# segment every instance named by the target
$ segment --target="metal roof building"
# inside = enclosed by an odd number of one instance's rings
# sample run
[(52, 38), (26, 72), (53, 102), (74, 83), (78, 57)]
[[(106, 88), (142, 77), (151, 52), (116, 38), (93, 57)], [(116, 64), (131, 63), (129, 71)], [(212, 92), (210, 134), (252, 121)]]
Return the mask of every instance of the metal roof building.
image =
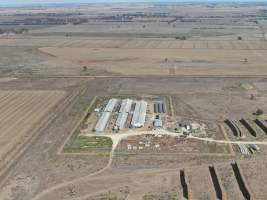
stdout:
[(104, 112), (112, 112), (118, 100), (114, 98), (113, 98), (111, 99), (110, 99), (104, 110)]
[(119, 113), (119, 114), (115, 124), (115, 128), (119, 130), (123, 129), (127, 120), (128, 117), (128, 113), (126, 112), (123, 112)]
[(162, 112), (165, 113), (166, 113), (166, 106), (164, 102), (162, 105)]
[(261, 119), (257, 118), (255, 121), (258, 126), (267, 134), (267, 122)]
[(123, 99), (121, 105), (119, 112), (119, 114), (115, 124), (114, 129), (119, 130), (123, 129), (127, 120), (129, 112), (130, 112), (132, 106), (133, 100), (129, 99)]
[(125, 99), (123, 100), (122, 101), (121, 106), (119, 111), (120, 113), (125, 112), (127, 113), (130, 112), (132, 104), (133, 101), (130, 99)]
[(101, 132), (104, 131), (110, 118), (111, 114), (111, 112), (103, 112), (101, 116), (96, 125), (94, 130), (97, 132)]
[(154, 127), (163, 127), (163, 123), (161, 119), (155, 119), (153, 122)]
[(141, 127), (143, 127), (145, 123), (146, 114), (147, 108), (147, 102), (146, 102), (142, 100), (143, 101), (137, 101), (135, 107), (134, 114), (133, 112), (133, 117), (131, 122), (131, 126), (136, 128)]
[(161, 113), (162, 113), (162, 106), (163, 104), (162, 103), (158, 103), (158, 112)]
[(110, 118), (112, 112), (117, 102), (117, 99), (113, 98), (111, 99), (110, 99), (105, 108), (103, 113), (101, 115), (94, 129), (96, 132), (100, 132), (104, 131), (107, 125)]
[(164, 102), (157, 102), (155, 103), (154, 104), (154, 112), (157, 113), (166, 113), (166, 106)]
[(158, 113), (158, 104), (156, 102), (154, 105), (154, 112), (157, 113)]

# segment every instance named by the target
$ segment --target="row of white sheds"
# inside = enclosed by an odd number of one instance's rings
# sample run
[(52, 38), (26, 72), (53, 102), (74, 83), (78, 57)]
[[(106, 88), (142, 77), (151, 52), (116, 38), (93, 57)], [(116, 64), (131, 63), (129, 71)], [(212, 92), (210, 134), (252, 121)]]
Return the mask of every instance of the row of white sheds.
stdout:
[(121, 104), (120, 111), (119, 109), (119, 114), (115, 124), (115, 129), (119, 130), (123, 129), (127, 120), (129, 113), (131, 110), (131, 109), (133, 102), (131, 99), (124, 99)]
[[(123, 99), (121, 105), (118, 116), (117, 120), (116, 120), (114, 128), (117, 130), (120, 130), (124, 128), (126, 122), (130, 112), (131, 112), (132, 105), (135, 104), (133, 115), (131, 122), (131, 127), (136, 128), (143, 127), (145, 123), (147, 108), (147, 102), (142, 100), (140, 101), (134, 101), (130, 99)], [(109, 100), (109, 101), (101, 115), (95, 127), (95, 131), (98, 132), (103, 132), (105, 129), (111, 116), (112, 112), (117, 104), (118, 100), (114, 98), (113, 98)]]

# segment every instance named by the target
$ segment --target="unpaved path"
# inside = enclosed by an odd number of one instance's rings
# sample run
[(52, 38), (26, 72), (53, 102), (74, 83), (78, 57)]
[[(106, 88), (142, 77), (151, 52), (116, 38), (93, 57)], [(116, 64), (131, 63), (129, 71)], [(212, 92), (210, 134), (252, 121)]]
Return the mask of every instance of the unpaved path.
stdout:
[[(38, 194), (32, 199), (34, 200), (39, 200), (49, 193), (61, 188), (67, 186), (71, 184), (74, 184), (80, 181), (84, 181), (89, 179), (94, 176), (100, 174), (106, 170), (110, 168), (113, 160), (115, 150), (120, 141), (125, 138), (132, 136), (145, 135), (167, 135), (175, 137), (179, 136), (183, 135), (182, 134), (171, 132), (161, 129), (157, 130), (149, 131), (135, 131), (131, 130), (127, 132), (114, 134), (115, 133), (103, 133), (91, 134), (87, 134), (87, 136), (103, 136), (111, 138), (113, 142), (112, 149), (110, 153), (110, 158), (108, 163), (105, 167), (100, 170), (86, 176), (71, 180), (71, 181), (64, 182), (51, 187), (44, 190)], [(203, 138), (191, 136), (188, 136), (188, 138), (193, 139), (204, 141), (211, 142), (226, 144), (256, 144), (267, 145), (267, 141), (237, 141), (221, 140), (217, 140), (210, 138)]]
[(191, 136), (190, 136), (187, 138), (193, 139), (205, 141), (210, 142), (212, 142), (224, 144), (254, 144), (263, 145), (267, 145), (267, 141), (235, 141), (221, 140), (217, 140), (210, 138), (203, 138)]

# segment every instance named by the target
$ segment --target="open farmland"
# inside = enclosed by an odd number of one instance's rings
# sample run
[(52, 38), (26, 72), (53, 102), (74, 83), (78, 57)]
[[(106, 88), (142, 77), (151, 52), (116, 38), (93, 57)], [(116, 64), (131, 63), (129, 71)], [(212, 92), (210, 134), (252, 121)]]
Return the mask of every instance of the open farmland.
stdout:
[[(69, 61), (69, 63), (76, 65), (79, 69), (84, 66), (88, 66), (88, 75), (90, 75), (90, 70), (94, 70), (107, 71), (112, 74), (112, 73), (125, 75), (177, 75), (257, 75), (263, 75), (267, 74), (267, 69), (264, 62), (261, 61), (266, 59), (267, 51), (263, 50), (254, 51), (252, 50), (211, 50), (181, 49), (139, 49), (89, 48), (60, 48), (48, 47), (46, 48), (40, 48), (40, 51), (55, 56), (59, 60), (63, 62)], [(243, 59), (247, 59), (248, 62), (244, 63)]]
[(15, 38), (9, 39), (0, 37), (0, 46), (11, 47), (16, 47), (14, 46), (23, 47), (46, 47), (69, 48), (108, 48), (131, 49), (208, 49), (231, 50), (267, 50), (267, 41), (249, 40), (242, 40), (240, 41), (227, 39), (205, 40), (177, 40), (173, 38), (129, 38), (128, 39), (115, 37), (109, 38), (104, 38), (94, 37), (90, 38), (82, 37), (74, 37), (70, 40), (67, 38), (57, 36), (53, 37), (44, 37), (36, 36), (31, 38), (31, 42), (29, 44), (29, 39), (21, 38)]
[(192, 200), (251, 200), (267, 200), (266, 183), (267, 119), (267, 2), (216, 2), (146, 3), (64, 4), (44, 6), (2, 7), (0, 2), (0, 200)]
[(34, 128), (36, 128), (46, 114), (64, 97), (65, 93), (62, 91), (0, 91), (0, 114), (1, 112), (0, 121), (0, 157), (1, 163), (0, 168), (4, 167), (19, 149), (32, 135), (35, 132), (32, 132)]

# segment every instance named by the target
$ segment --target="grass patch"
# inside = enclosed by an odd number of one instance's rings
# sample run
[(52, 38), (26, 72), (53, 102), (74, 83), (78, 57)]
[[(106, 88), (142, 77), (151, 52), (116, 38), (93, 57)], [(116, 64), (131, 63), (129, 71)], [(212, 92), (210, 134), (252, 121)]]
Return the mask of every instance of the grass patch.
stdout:
[(240, 86), (242, 89), (246, 90), (250, 90), (254, 89), (254, 87), (251, 83), (243, 82), (245, 83), (241, 83)]
[(111, 152), (112, 145), (112, 141), (110, 138), (106, 137), (98, 136), (94, 136), (90, 137), (78, 135), (77, 137), (76, 137), (68, 143), (67, 144), (64, 148), (64, 152), (69, 153), (90, 153), (105, 154), (109, 154), (110, 150)]

